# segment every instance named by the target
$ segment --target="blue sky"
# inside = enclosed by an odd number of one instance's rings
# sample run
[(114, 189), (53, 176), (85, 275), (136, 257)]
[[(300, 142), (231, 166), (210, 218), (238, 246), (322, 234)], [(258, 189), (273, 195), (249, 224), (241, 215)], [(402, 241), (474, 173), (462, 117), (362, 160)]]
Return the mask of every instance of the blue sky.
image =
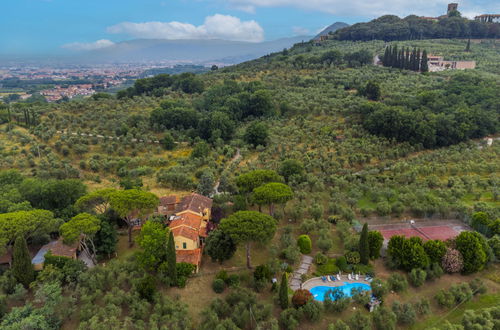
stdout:
[[(85, 50), (105, 47), (120, 41), (137, 38), (191, 39), (202, 38), (216, 38), (257, 42), (296, 35), (313, 35), (322, 28), (336, 21), (351, 23), (366, 21), (384, 14), (393, 14), (405, 16), (411, 13), (429, 16), (444, 14), (448, 1), (438, 0), (388, 0), (382, 1), (374, 0), (214, 0), (1, 0), (2, 16), (0, 20), (0, 54), (47, 54), (70, 50)], [(500, 13), (500, 0), (468, 0), (459, 2), (459, 10), (468, 17), (483, 13)]]

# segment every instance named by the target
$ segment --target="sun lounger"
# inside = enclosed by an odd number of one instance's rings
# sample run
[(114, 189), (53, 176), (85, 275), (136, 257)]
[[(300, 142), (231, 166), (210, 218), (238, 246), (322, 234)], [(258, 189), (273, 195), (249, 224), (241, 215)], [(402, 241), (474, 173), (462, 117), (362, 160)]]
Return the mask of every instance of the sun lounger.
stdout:
[(332, 275), (329, 276), (329, 277), (332, 282), (334, 282), (336, 280), (334, 276)]
[(348, 274), (348, 280), (352, 280), (351, 275), (352, 274)]
[(341, 278), (339, 274), (337, 274), (337, 280), (341, 281)]
[(356, 281), (357, 280), (359, 280), (359, 276), (357, 273), (355, 276)]
[(331, 278), (330, 280), (329, 276), (326, 276), (328, 282), (331, 282)]
[(325, 276), (321, 276), (322, 281), (325, 282), (327, 281)]

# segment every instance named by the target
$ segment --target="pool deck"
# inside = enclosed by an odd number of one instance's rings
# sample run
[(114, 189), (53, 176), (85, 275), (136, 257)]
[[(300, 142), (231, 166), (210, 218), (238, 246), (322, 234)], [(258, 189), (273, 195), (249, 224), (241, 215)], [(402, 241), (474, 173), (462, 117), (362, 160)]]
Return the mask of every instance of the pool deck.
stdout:
[(360, 276), (358, 280), (349, 280), (347, 276), (348, 275), (341, 275), (341, 278), (339, 282), (339, 280), (331, 281), (327, 281), (325, 282), (319, 277), (312, 278), (304, 282), (301, 287), (302, 289), (309, 290), (317, 286), (325, 286), (334, 288), (335, 287), (343, 286), (346, 282), (349, 283), (363, 283), (368, 285), (372, 284), (364, 279), (364, 276)]

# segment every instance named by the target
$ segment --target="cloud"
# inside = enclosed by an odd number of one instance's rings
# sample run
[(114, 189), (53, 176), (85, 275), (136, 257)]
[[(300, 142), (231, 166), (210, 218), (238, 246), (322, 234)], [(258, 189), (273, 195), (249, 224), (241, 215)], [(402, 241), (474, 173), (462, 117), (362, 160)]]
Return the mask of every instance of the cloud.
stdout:
[(88, 51), (100, 49), (112, 46), (116, 43), (106, 39), (102, 39), (94, 42), (86, 43), (76, 42), (63, 45), (62, 48), (78, 51)]
[[(390, 0), (380, 1), (374, 0), (370, 1), (364, 0), (353, 0), (349, 1), (337, 0), (239, 0), (228, 0), (231, 6), (235, 8), (242, 7), (249, 11), (254, 11), (259, 7), (294, 7), (305, 10), (323, 12), (336, 15), (377, 17), (386, 14), (393, 14), (403, 16), (413, 14), (429, 16), (446, 14), (448, 0), (436, 0), (432, 1), (426, 0), (415, 0), (411, 1), (403, 0)], [(494, 10), (495, 6), (492, 1), (490, 8), (483, 8), (483, 11)], [(458, 7), (460, 11), (466, 5)]]
[(292, 28), (294, 35), (301, 36), (309, 35), (310, 32), (309, 29), (303, 27), (297, 26), (292, 27)]
[(198, 26), (188, 23), (183, 23), (175, 21), (169, 22), (146, 22), (142, 23), (124, 22), (108, 27), (108, 33), (119, 34), (126, 34), (136, 38), (155, 39), (220, 39), (238, 41), (259, 42), (264, 39), (264, 30), (255, 20), (243, 21), (236, 17), (227, 15), (216, 14), (216, 15), (206, 17), (204, 23)]

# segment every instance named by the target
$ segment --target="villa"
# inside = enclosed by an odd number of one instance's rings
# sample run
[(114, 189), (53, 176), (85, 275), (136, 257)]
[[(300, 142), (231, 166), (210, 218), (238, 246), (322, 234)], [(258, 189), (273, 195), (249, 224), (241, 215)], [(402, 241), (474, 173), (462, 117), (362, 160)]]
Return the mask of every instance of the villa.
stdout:
[(167, 217), (166, 222), (173, 234), (175, 243), (177, 262), (184, 262), (192, 264), (196, 266), (196, 272), (198, 272), (201, 262), (202, 251), (205, 240), (211, 227), (209, 224), (211, 213), (211, 209), (213, 201), (209, 198), (195, 193), (193, 193), (180, 199), (175, 196), (167, 196), (160, 198), (160, 203), (156, 213)]
[(58, 239), (59, 240), (49, 242), (49, 243), (41, 247), (37, 254), (33, 257), (32, 262), (35, 270), (42, 270), (44, 265), (45, 260), (45, 256), (49, 251), (52, 256), (66, 257), (72, 259), (77, 260), (77, 252), (79, 247), (77, 243), (70, 245), (64, 244), (62, 238)]

